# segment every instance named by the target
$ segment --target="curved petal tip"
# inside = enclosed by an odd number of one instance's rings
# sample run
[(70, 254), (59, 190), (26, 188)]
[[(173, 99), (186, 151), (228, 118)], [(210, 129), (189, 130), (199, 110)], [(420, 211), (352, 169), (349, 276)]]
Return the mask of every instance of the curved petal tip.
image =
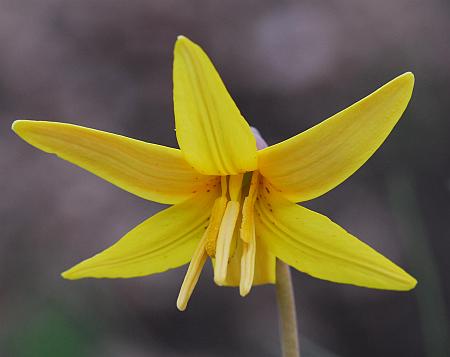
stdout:
[(31, 122), (32, 123), (34, 121), (26, 120), (16, 120), (12, 123), (11, 128), (16, 134), (20, 135), (21, 129), (25, 129), (23, 128), (27, 125), (26, 124)]

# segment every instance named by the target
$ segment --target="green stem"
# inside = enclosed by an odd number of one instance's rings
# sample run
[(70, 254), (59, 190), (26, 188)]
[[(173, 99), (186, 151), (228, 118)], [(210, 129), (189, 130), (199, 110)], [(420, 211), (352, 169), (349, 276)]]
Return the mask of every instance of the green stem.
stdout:
[(279, 313), (281, 345), (283, 357), (300, 357), (297, 321), (295, 301), (292, 281), (290, 269), (288, 265), (277, 259), (276, 266), (276, 293)]
[[(290, 268), (288, 265), (277, 259), (276, 264), (276, 293), (279, 313), (281, 345), (283, 357), (300, 357), (297, 321), (295, 302), (293, 287), (291, 276)], [(262, 150), (268, 146), (264, 139), (256, 128), (252, 128), (252, 131), (255, 137), (258, 150)]]

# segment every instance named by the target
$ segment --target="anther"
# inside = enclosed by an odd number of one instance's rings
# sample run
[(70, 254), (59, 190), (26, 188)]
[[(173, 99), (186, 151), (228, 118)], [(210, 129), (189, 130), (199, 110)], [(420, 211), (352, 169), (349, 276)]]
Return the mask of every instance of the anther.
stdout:
[(216, 244), (220, 226), (224, 215), (227, 204), (227, 197), (221, 196), (215, 200), (211, 215), (210, 221), (206, 235), (207, 235), (206, 240), (205, 248), (207, 253), (210, 257), (215, 257), (216, 251)]
[(253, 283), (255, 266), (256, 246), (256, 242), (255, 235), (253, 229), (253, 234), (248, 243), (243, 242), (243, 247), (241, 259), (241, 273), (239, 291), (240, 289), (240, 295), (244, 297), (250, 292)]
[(207, 259), (207, 255), (205, 250), (205, 246), (206, 242), (208, 229), (207, 229), (204, 234), (194, 253), (183, 282), (181, 287), (177, 301), (177, 307), (180, 311), (184, 311), (186, 309), (188, 302), (197, 283), (204, 265)]
[(242, 211), (242, 221), (240, 229), (240, 237), (244, 242), (249, 243), (253, 233), (254, 229), (254, 205), (257, 197), (257, 193), (259, 180), (259, 173), (255, 170), (252, 175), (248, 196), (244, 200)]
[(214, 270), (214, 279), (217, 285), (223, 285), (226, 279), (228, 262), (230, 255), (231, 242), (232, 242), (235, 226), (239, 215), (240, 205), (238, 201), (229, 201), (227, 204), (220, 227), (216, 244), (216, 252), (215, 256), (216, 258)]

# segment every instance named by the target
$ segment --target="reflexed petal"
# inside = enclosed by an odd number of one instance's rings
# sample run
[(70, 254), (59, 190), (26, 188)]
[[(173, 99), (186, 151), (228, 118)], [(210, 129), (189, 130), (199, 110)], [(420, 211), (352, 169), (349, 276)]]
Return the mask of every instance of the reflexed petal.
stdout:
[(63, 277), (69, 279), (76, 279), (89, 277), (98, 278), (128, 278), (148, 275), (165, 271), (169, 269), (178, 267), (189, 262), (198, 243), (206, 228), (213, 203), (218, 194), (218, 190), (216, 189), (208, 193), (203, 192), (196, 195), (192, 198), (160, 212), (142, 223), (132, 230), (116, 243), (109, 248), (63, 273)]
[(13, 129), (19, 136), (32, 145), (42, 150), (56, 155), (85, 169), (123, 189), (143, 198), (158, 202), (171, 204), (180, 202), (189, 197), (202, 188), (211, 178), (198, 173), (185, 161), (180, 150), (143, 142), (122, 136), (69, 124), (54, 122), (20, 120), (13, 123)]
[(173, 73), (174, 89), (174, 107), (177, 139), (187, 161), (200, 172), (209, 175), (231, 175), (255, 170), (257, 165), (256, 154), (256, 142), (249, 126), (239, 111), (210, 60), (200, 47), (181, 35), (175, 44)]
[(391, 131), (403, 113), (410, 99), (413, 90), (414, 78), (413, 73), (406, 73), (391, 81), (370, 95), (314, 127), (287, 140), (258, 152), (260, 171), (285, 197), (294, 202), (306, 201), (322, 195), (337, 186), (364, 164), (383, 142)]
[(411, 290), (416, 284), (416, 280), (400, 268), (367, 245), (324, 216), (297, 205), (285, 199), (268, 186), (270, 195), (264, 190), (256, 204), (256, 232), (278, 258), (297, 269), (315, 277), (340, 283), (345, 283), (372, 288), (394, 290)]

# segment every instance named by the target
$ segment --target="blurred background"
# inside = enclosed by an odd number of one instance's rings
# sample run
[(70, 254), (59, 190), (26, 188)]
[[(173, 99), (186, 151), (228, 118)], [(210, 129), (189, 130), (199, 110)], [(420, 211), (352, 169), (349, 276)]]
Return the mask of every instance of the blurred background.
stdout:
[(407, 270), (420, 281), (415, 291), (403, 293), (371, 290), (317, 280), (293, 270), (303, 356), (449, 356), (450, 246), (450, 2), (442, 0), (316, 1), (190, 1), (154, 0), (116, 1), (0, 0), (0, 168), (1, 172), (0, 229), (0, 357), (71, 356), (121, 357), (166, 356), (280, 356), (274, 286), (257, 287), (243, 300), (235, 289), (219, 288), (213, 285), (210, 267), (204, 272), (186, 313), (177, 312), (175, 302), (186, 268), (140, 279), (63, 281), (59, 273), (110, 245), (137, 224), (164, 207), (133, 196), (68, 163), (34, 149), (9, 130), (14, 119), (32, 119), (62, 121), (87, 126), (169, 146), (176, 146), (172, 102), (172, 50), (177, 35), (183, 34), (202, 45), (213, 60), (244, 116), (273, 145), (319, 122), (361, 98), (404, 71), (414, 71), (416, 78), (415, 92), (406, 113), (384, 145), (365, 166), (342, 185), (306, 206), (325, 214)]

